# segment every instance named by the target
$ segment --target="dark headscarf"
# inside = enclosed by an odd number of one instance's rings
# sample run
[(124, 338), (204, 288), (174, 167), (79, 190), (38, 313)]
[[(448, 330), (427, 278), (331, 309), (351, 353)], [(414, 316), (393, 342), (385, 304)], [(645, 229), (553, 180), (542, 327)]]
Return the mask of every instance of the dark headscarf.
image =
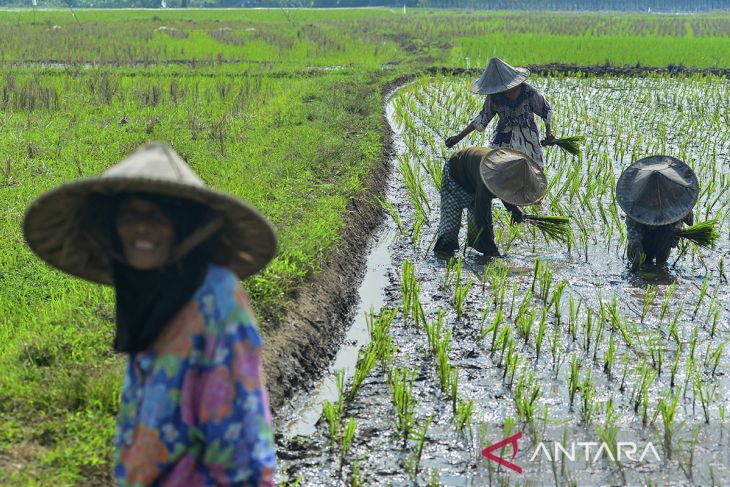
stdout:
[[(177, 261), (155, 270), (137, 270), (123, 262), (114, 259), (114, 283), (116, 291), (116, 335), (114, 345), (116, 351), (124, 353), (133, 353), (148, 350), (154, 343), (170, 320), (192, 297), (202, 282), (209, 262), (209, 256), (204, 246), (199, 246)], [(156, 204), (172, 219), (175, 225), (177, 245), (189, 235), (202, 223), (206, 211), (197, 204), (180, 199), (147, 194), (125, 194), (117, 196), (111, 206), (112, 240), (117, 250), (121, 252), (121, 244), (116, 233), (115, 221), (120, 202), (127, 196), (138, 196)]]

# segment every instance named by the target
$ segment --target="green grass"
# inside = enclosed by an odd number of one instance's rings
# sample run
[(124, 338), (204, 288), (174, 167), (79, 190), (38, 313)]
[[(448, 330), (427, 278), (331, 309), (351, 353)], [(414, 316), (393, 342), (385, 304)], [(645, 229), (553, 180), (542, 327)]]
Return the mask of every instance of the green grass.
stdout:
[[(49, 269), (24, 246), (20, 226), (25, 208), (40, 193), (73, 178), (97, 175), (146, 140), (169, 140), (209, 185), (241, 197), (260, 208), (274, 223), (280, 236), (280, 252), (264, 273), (246, 282), (265, 331), (291, 292), (321, 267), (341, 238), (347, 202), (362, 189), (364, 178), (381, 157), (384, 125), (381, 89), (392, 80), (431, 65), (477, 66), (495, 53), (513, 64), (554, 62), (706, 66), (730, 66), (727, 24), (730, 15), (651, 17), (636, 15), (581, 15), (476, 13), (419, 10), (404, 16), (399, 10), (273, 11), (78, 11), (79, 27), (67, 11), (0, 11), (0, 204), (0, 446), (0, 484), (35, 485), (105, 484), (111, 481), (110, 459), (123, 362), (110, 348), (113, 332), (113, 296), (111, 290), (91, 285)], [(34, 63), (69, 63), (65, 68)], [(167, 63), (178, 60), (196, 60), (184, 64)], [(155, 30), (164, 25), (177, 31)]]

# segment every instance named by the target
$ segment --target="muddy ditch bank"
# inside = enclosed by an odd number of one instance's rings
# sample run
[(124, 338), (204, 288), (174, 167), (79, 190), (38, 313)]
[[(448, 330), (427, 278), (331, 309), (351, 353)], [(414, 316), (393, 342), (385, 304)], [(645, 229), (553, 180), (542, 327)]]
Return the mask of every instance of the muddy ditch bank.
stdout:
[[(361, 193), (348, 204), (341, 243), (313, 279), (296, 290), (296, 295), (286, 306), (278, 320), (261, 324), (265, 342), (263, 361), (271, 405), (275, 416), (279, 417), (282, 406), (298, 391), (307, 389), (321, 376), (333, 359), (344, 338), (348, 325), (352, 322), (359, 285), (364, 274), (369, 242), (374, 231), (383, 220), (383, 211), (375, 202), (375, 198), (382, 195), (391, 170), (390, 161), (393, 150), (392, 130), (386, 120), (382, 134), (383, 148), (382, 156), (364, 183)], [(384, 96), (394, 88), (389, 85), (383, 89)]]
[[(335, 377), (327, 394), (312, 390), (306, 416), (320, 417), (324, 397), (333, 405), (316, 423), (302, 426), (296, 417), (278, 418), (278, 481), (308, 485), (622, 485), (626, 484), (719, 485), (730, 484), (730, 424), (726, 412), (730, 406), (730, 357), (725, 346), (730, 339), (730, 292), (721, 259), (730, 257), (726, 216), (709, 206), (710, 216), (721, 218), (722, 238), (715, 252), (691, 250), (667, 268), (647, 268), (635, 276), (627, 272), (622, 243), (611, 217), (588, 219), (588, 210), (559, 191), (553, 204), (570, 208), (591, 227), (590, 237), (577, 249), (546, 241), (523, 225), (513, 229), (504, 210), (496, 203), (498, 244), (507, 256), (487, 262), (477, 253), (462, 248), (452, 262), (430, 251), (439, 218), (439, 196), (423, 162), (442, 157), (440, 141), (460, 124), (430, 119), (449, 93), (465, 83), (459, 78), (453, 84), (412, 83), (387, 103), (387, 114), (395, 132), (394, 175), (385, 194), (396, 216), (383, 223), (368, 265), (386, 277), (377, 291), (381, 305), (365, 323), (372, 339), (379, 329), (386, 331), (364, 348), (375, 356), (369, 369), (351, 356), (340, 395)], [(583, 166), (549, 151), (545, 163), (552, 178), (614, 179), (630, 155), (617, 148), (600, 164), (607, 150), (605, 141), (623, 122), (617, 118), (617, 125), (594, 126)], [(569, 79), (533, 80), (541, 90), (549, 83), (558, 113), (569, 114), (595, 104), (597, 87)], [(646, 110), (627, 98), (657, 91), (650, 81), (626, 87), (610, 85), (611, 96), (633, 110)], [(518, 473), (483, 456), (484, 448), (511, 437), (519, 447), (514, 456), (510, 445), (493, 453), (522, 470)], [(418, 211), (407, 183), (408, 167), (422, 174), (423, 207)], [(693, 142), (682, 146), (690, 158), (706, 161), (707, 144)], [(730, 153), (726, 139), (715, 148), (719, 157), (711, 162), (720, 175)], [(660, 133), (643, 128), (656, 122), (637, 118), (627, 107), (626, 115), (649, 140)], [(666, 133), (656, 147), (695, 139), (690, 133)], [(680, 105), (704, 90), (671, 86)], [(367, 370), (357, 390), (352, 386), (358, 369)], [(608, 207), (599, 194), (594, 204)], [(684, 132), (696, 130), (679, 123)]]

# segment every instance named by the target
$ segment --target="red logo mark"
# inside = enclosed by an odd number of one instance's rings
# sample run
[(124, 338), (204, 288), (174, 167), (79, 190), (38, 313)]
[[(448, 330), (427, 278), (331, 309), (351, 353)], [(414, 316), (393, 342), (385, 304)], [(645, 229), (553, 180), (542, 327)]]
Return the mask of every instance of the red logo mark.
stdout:
[(503, 466), (512, 470), (518, 473), (522, 473), (522, 468), (519, 466), (509, 461), (495, 455), (492, 452), (504, 447), (509, 444), (511, 444), (513, 448), (513, 452), (511, 460), (513, 461), (518, 451), (518, 440), (522, 438), (523, 433), (520, 432), (499, 442), (489, 446), (482, 451), (482, 455), (487, 458), (498, 463)]

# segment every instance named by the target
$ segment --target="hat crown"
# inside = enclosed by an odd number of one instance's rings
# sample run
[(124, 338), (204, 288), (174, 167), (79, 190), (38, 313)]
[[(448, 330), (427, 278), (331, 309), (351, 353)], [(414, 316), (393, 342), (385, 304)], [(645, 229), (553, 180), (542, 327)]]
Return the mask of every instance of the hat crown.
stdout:
[(481, 94), (492, 94), (502, 92), (514, 87), (525, 81), (529, 75), (529, 71), (523, 68), (517, 68), (510, 65), (499, 58), (491, 58), (485, 70), (479, 79), (474, 82), (471, 87), (471, 91)]
[(681, 161), (669, 156), (652, 156), (637, 161), (624, 170), (617, 184), (617, 198), (620, 205), (627, 215), (635, 220), (648, 225), (664, 225), (681, 220), (692, 208), (696, 202), (699, 194), (699, 186), (696, 176), (690, 167)]
[(519, 206), (524, 206), (536, 203), (541, 200), (547, 190), (547, 180), (542, 168), (526, 154), (511, 148), (504, 147), (490, 150), (482, 159), (480, 166), (480, 175), (483, 182), (494, 195), (506, 202)]
[(165, 144), (158, 142), (153, 142), (144, 145), (117, 164), (110, 168), (102, 174), (101, 178), (140, 178), (164, 181), (180, 184), (204, 187), (204, 183), (192, 170), (177, 153)]

